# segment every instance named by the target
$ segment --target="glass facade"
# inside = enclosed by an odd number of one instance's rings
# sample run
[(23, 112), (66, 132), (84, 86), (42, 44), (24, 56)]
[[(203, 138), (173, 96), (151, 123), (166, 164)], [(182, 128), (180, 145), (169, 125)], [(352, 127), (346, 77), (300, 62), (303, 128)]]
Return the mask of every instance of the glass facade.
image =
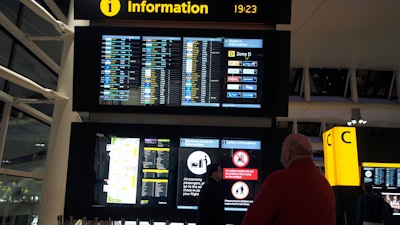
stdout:
[(373, 98), (388, 99), (394, 97), (390, 91), (393, 86), (392, 82), (394, 73), (391, 71), (385, 71), (363, 70), (358, 70), (356, 76), (357, 80), (357, 84), (358, 96), (364, 98)]
[[(8, 118), (8, 126), (5, 132), (4, 147), (1, 151), (0, 180), (0, 223), (4, 225), (20, 225), (32, 224), (37, 218), (39, 210), (49, 135), (50, 135), (50, 124), (32, 116), (30, 111), (25, 112), (13, 107), (9, 114), (4, 114), (3, 109), (5, 104), (4, 99), (0, 103), (2, 117)], [(0, 65), (21, 75), (46, 88), (56, 90), (57, 84), (57, 75), (44, 64), (41, 60), (25, 47), (8, 31), (1, 20), (0, 33)], [(0, 0), (0, 12), (10, 19), (5, 24), (11, 23), (19, 27), (28, 35), (55, 35), (54, 28), (42, 20), (26, 7), (22, 6), (19, 1), (10, 1)], [(0, 91), (16, 98), (38, 100), (46, 100), (40, 94), (33, 92), (18, 85), (0, 78)], [(41, 113), (52, 116), (53, 104), (32, 104), (31, 106)], [(62, 46), (54, 44), (41, 44), (49, 50), (56, 50), (51, 56), (59, 64)], [(55, 43), (60, 42), (56, 39)]]
[(47, 152), (48, 141), (50, 130), (50, 126), (22, 112), (13, 109), (11, 115), (3, 154), (3, 158), (1, 166), (5, 168), (28, 172), (36, 174), (44, 174), (46, 154)]

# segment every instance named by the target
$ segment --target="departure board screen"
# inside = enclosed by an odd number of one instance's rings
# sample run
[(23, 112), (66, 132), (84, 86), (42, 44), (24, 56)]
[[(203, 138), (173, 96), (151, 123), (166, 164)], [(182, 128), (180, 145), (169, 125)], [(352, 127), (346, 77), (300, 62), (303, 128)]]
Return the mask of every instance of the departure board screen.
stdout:
[(250, 108), (261, 108), (262, 87), (263, 39), (192, 37), (130, 36), (102, 35), (102, 55), (101, 62), (102, 66), (100, 84), (99, 104), (137, 105), (196, 106)]
[[(252, 115), (287, 114), (287, 100), (287, 92), (279, 87), (288, 76), (286, 68), (289, 61), (289, 52), (287, 47), (279, 48), (285, 42), (289, 42), (289, 36), (279, 39), (280, 35), (272, 31), (242, 31), (226, 30), (220, 31), (177, 29), (111, 29), (84, 27), (76, 29), (76, 49), (74, 75), (74, 109), (81, 111), (157, 112), (199, 113), (203, 112), (207, 114)], [(82, 50), (87, 48), (94, 50), (89, 53)]]
[(362, 170), (362, 181), (372, 183), (374, 188), (377, 189), (388, 189), (386, 190), (400, 189), (400, 168), (395, 168), (373, 167), (363, 167)]
[(104, 35), (102, 38), (102, 55), (101, 62), (102, 66), (100, 84), (99, 104), (143, 105), (179, 105), (179, 100), (180, 83), (181, 75), (180, 45), (181, 43), (180, 38), (169, 37), (131, 36)]

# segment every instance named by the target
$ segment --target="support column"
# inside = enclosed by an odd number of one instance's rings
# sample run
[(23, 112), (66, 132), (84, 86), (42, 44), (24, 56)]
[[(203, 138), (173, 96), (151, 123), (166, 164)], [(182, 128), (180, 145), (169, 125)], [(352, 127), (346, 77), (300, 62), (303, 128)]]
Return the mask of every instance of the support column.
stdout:
[(353, 69), (349, 69), (350, 82), (351, 98), (352, 102), (357, 103), (358, 103), (358, 95), (356, 75), (356, 69), (352, 68)]
[[(57, 216), (63, 215), (64, 211), (65, 196), (68, 161), (69, 145), (71, 126), (71, 122), (73, 122), (76, 117), (74, 112), (72, 112), (72, 96), (73, 74), (73, 50), (74, 46), (73, 39), (73, 35), (64, 37), (64, 45), (60, 72), (58, 82), (57, 92), (67, 97), (67, 100), (56, 100), (54, 104), (53, 117), (50, 133), (49, 143), (46, 161), (46, 166), (43, 183), (39, 216), (39, 225), (46, 225), (57, 224)], [(69, 17), (68, 25), (73, 27), (73, 15), (71, 19)], [(70, 11), (73, 14), (73, 0), (70, 1)]]

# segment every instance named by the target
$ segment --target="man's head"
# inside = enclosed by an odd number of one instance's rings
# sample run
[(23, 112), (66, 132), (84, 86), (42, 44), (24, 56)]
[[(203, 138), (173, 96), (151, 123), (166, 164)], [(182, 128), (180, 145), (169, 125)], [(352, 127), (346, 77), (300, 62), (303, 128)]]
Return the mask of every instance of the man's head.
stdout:
[(367, 193), (372, 193), (373, 189), (373, 186), (371, 182), (365, 182), (367, 183), (363, 183), (363, 190)]
[(222, 178), (222, 167), (217, 163), (212, 163), (207, 166), (207, 177), (216, 180), (218, 183)]
[(290, 163), (296, 160), (301, 158), (312, 157), (312, 148), (311, 143), (307, 136), (297, 133), (290, 135), (286, 137), (282, 145), (281, 154), (281, 162), (285, 167), (289, 167)]

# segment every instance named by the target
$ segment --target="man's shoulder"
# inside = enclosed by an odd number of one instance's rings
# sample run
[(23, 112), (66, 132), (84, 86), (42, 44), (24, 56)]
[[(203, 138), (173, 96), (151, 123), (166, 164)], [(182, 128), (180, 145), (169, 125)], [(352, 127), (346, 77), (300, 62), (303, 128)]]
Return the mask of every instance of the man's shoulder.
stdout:
[(275, 171), (274, 171), (270, 173), (267, 177), (267, 179), (274, 179), (272, 180), (282, 179), (283, 177), (290, 176), (290, 171), (289, 171), (286, 169), (280, 169)]

